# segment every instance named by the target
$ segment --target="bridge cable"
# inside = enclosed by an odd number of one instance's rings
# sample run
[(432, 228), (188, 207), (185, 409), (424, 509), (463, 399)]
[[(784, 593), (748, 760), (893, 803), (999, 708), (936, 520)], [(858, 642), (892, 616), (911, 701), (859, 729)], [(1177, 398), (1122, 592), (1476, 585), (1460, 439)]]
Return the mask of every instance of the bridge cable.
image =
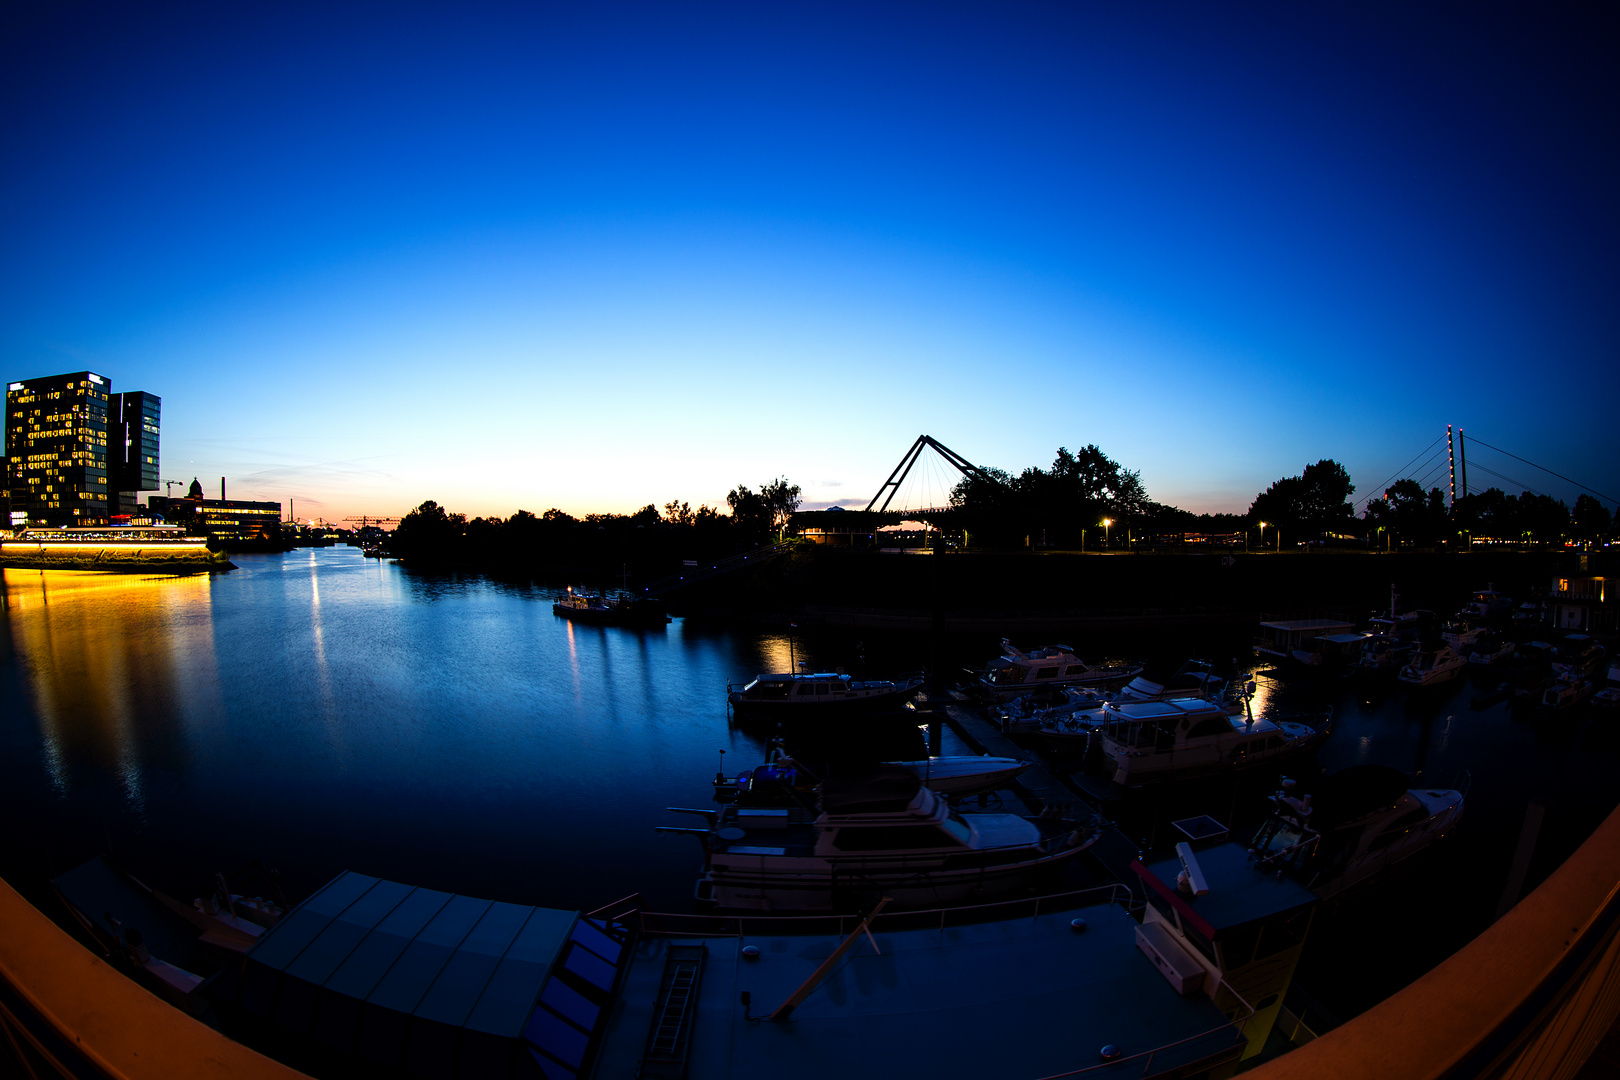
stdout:
[(1548, 497), (1542, 492), (1530, 486), (1482, 465), (1478, 465), (1478, 469), (1526, 492), (1544, 497)]
[(1557, 477), (1599, 497), (1620, 505), (1620, 501), (1599, 491), (1552, 470), (1487, 443), (1473, 436), (1469, 436), (1467, 441), (1481, 445)]
[[(1380, 492), (1387, 490), (1388, 486), (1400, 477), (1415, 463), (1421, 459), (1438, 444), (1445, 440), (1445, 436), (1441, 435), (1421, 451), (1409, 462), (1398, 470), (1382, 483), (1371, 490)], [(1377, 496), (1368, 495), (1361, 501), (1367, 505)]]

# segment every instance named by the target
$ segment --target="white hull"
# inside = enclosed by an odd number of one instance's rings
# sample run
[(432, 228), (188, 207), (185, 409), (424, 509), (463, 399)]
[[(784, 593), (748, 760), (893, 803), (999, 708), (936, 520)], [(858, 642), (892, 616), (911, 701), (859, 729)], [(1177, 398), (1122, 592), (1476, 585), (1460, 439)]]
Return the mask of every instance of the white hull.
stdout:
[(1011, 781), (1028, 768), (1031, 763), (1012, 758), (967, 756), (887, 763), (914, 771), (928, 788), (940, 794), (955, 795), (992, 790)]

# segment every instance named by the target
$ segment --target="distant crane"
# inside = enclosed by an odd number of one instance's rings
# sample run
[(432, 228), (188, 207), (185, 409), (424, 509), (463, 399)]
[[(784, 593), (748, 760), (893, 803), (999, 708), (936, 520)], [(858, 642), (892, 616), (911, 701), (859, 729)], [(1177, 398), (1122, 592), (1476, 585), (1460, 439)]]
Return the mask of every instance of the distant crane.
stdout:
[(371, 517), (362, 515), (358, 517), (346, 517), (343, 521), (354, 522), (359, 522), (362, 530), (370, 526), (381, 526), (387, 524), (398, 524), (401, 519), (396, 517)]

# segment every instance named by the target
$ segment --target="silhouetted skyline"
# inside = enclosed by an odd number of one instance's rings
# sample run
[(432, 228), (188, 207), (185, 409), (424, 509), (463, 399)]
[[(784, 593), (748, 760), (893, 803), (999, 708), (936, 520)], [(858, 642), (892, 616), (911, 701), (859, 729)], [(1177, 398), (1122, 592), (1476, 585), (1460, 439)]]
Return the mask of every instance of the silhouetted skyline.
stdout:
[[(0, 363), (7, 380), (89, 368), (164, 393), (163, 480), (226, 475), (241, 498), (295, 501), (301, 515), (397, 514), (431, 497), (472, 514), (619, 511), (674, 499), (722, 506), (727, 489), (784, 475), (803, 485), (806, 506), (865, 502), (919, 431), (933, 434), (975, 463), (1013, 470), (1049, 463), (1053, 446), (1095, 444), (1141, 476), (1151, 498), (1197, 511), (1242, 510), (1270, 482), (1324, 456), (1346, 464), (1362, 498), (1451, 424), (1609, 493), (1620, 492), (1609, 414), (1618, 395), (1614, 27), (1598, 13), (1385, 8), (1119, 9), (811, 6), (373, 8), (172, 6), (156, 10), (69, 3), (8, 12), (0, 38), (5, 158)], [(1572, 502), (1577, 490), (1526, 469), (1506, 475)]]

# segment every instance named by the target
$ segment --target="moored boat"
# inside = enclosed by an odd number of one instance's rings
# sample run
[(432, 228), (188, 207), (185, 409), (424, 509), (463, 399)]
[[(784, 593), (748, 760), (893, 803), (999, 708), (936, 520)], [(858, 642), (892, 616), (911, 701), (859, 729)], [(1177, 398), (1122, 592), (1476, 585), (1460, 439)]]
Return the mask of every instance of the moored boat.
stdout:
[(1397, 770), (1371, 764), (1349, 767), (1322, 780), (1312, 793), (1301, 795), (1293, 781), (1284, 780), (1283, 789), (1271, 796), (1272, 810), (1251, 844), (1260, 869), (1286, 869), (1321, 897), (1328, 898), (1427, 848), (1455, 827), (1463, 813), (1467, 785), (1466, 777), (1457, 788), (1413, 787), (1408, 777)]
[(972, 755), (930, 757), (923, 760), (888, 762), (890, 766), (908, 769), (917, 774), (927, 788), (945, 796), (957, 796), (995, 790), (1005, 785), (1030, 767), (1031, 763), (1016, 758)]
[(1275, 721), (1231, 714), (1217, 704), (1200, 700), (1170, 701), (1127, 703), (1109, 708), (1109, 720), (1098, 730), (1102, 762), (1113, 782), (1125, 785), (1254, 767), (1301, 753), (1318, 745), (1331, 731), (1331, 711), (1321, 714), (1314, 725), (1296, 719)]
[(1355, 632), (1354, 624), (1339, 619), (1310, 618), (1306, 619), (1274, 620), (1259, 623), (1259, 635), (1254, 640), (1253, 647), (1256, 655), (1276, 661), (1287, 661), (1295, 658), (1296, 651), (1310, 651), (1309, 644), (1318, 638)]
[(714, 814), (705, 836), (706, 860), (697, 896), (724, 909), (776, 912), (853, 910), (888, 896), (895, 906), (923, 907), (975, 902), (1022, 888), (1041, 872), (1052, 869), (1096, 841), (1101, 823), (1092, 815), (1080, 821), (1053, 816), (1030, 818), (1009, 814), (960, 813), (923, 784), (916, 771), (888, 766), (856, 778), (824, 781), (813, 805), (781, 805), (775, 797), (758, 806), (746, 793)]
[(727, 702), (740, 715), (771, 716), (778, 719), (809, 719), (823, 715), (845, 712), (870, 712), (902, 709), (921, 691), (925, 680), (921, 672), (907, 675), (895, 680), (856, 680), (841, 672), (807, 674), (761, 674), (739, 688), (727, 683)]
[(662, 602), (645, 598), (623, 597), (616, 598), (597, 595), (575, 594), (571, 592), (557, 597), (553, 605), (553, 614), (575, 621), (588, 624), (647, 628), (664, 626), (671, 621)]
[(1469, 664), (1484, 667), (1495, 666), (1503, 663), (1512, 658), (1516, 652), (1515, 643), (1493, 632), (1487, 632), (1476, 639), (1467, 651), (1466, 657)]
[(1039, 688), (1086, 686), (1129, 680), (1143, 671), (1141, 663), (1108, 664), (1080, 659), (1069, 646), (1060, 645), (1024, 651), (1002, 639), (1003, 655), (989, 662), (985, 670), (977, 674), (976, 686), (994, 702), (1029, 693)]
[(1425, 687), (1441, 684), (1457, 677), (1467, 668), (1467, 661), (1448, 645), (1442, 645), (1435, 648), (1420, 650), (1400, 671), (1398, 677), (1401, 682), (1416, 686)]
[(1595, 696), (1597, 685), (1594, 680), (1586, 677), (1573, 675), (1563, 675), (1554, 679), (1542, 689), (1539, 705), (1543, 711), (1554, 713), (1561, 712), (1580, 704)]
[(1602, 646), (1591, 636), (1584, 634), (1568, 634), (1556, 646), (1556, 658), (1551, 666), (1557, 675), (1594, 676), (1602, 669), (1606, 653)]

